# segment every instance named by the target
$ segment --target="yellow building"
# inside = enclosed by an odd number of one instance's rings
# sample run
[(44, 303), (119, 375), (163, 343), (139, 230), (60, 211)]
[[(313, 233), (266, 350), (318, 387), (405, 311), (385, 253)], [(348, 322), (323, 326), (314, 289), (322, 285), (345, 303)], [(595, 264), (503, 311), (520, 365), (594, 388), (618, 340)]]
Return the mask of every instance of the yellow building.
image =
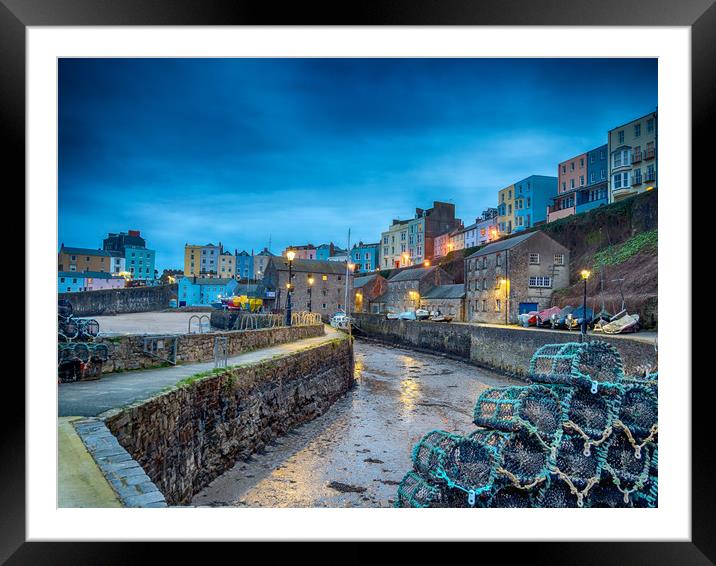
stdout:
[(499, 234), (501, 236), (510, 234), (515, 226), (514, 205), (514, 185), (511, 185), (498, 192), (498, 215), (497, 219)]
[(184, 265), (184, 276), (199, 276), (201, 273), (201, 264), (200, 262), (202, 246), (198, 245), (193, 245), (185, 244)]
[(65, 247), (63, 243), (58, 255), (58, 270), (67, 272), (72, 271), (83, 272), (87, 271), (96, 272), (111, 273), (112, 268), (111, 265), (112, 255), (107, 251), (96, 249)]
[(230, 278), (236, 276), (236, 260), (234, 255), (227, 251), (225, 251), (219, 255), (218, 273), (217, 275), (222, 278)]

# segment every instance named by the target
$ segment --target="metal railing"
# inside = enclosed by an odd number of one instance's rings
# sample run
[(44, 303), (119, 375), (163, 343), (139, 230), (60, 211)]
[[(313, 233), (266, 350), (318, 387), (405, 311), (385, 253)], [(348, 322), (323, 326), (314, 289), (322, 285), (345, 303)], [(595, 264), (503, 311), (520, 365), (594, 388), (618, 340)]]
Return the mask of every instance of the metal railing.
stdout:
[[(237, 330), (241, 331), (281, 327), (287, 326), (284, 314), (268, 313), (243, 313), (237, 317), (233, 325), (233, 330)], [(320, 324), (321, 320), (320, 314), (306, 311), (292, 312), (291, 319), (291, 326), (302, 326)]]
[(206, 320), (208, 331), (212, 330), (211, 329), (210, 317), (207, 315), (192, 315), (189, 319), (188, 323), (188, 327), (187, 334), (192, 334), (192, 323), (196, 318), (198, 325), (198, 331), (193, 333), (204, 333), (204, 328), (203, 321)]

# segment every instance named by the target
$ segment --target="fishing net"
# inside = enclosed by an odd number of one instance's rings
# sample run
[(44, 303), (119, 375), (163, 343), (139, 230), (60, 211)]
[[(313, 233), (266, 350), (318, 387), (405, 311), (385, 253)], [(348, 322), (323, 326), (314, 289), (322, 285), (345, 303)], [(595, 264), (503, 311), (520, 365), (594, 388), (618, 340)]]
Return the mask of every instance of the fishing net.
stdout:
[(546, 345), (537, 350), (530, 361), (529, 374), (532, 381), (539, 383), (559, 383), (589, 388), (592, 393), (596, 393), (600, 383), (618, 383), (623, 377), (623, 367), (620, 355), (615, 348), (603, 341), (593, 341), (580, 343), (569, 343), (554, 345)]
[(98, 336), (99, 332), (99, 324), (96, 320), (92, 319), (79, 319), (79, 330), (81, 335), (87, 337), (94, 337)]
[(648, 444), (637, 454), (626, 433), (621, 430), (615, 430), (608, 447), (604, 464), (604, 471), (611, 479), (619, 491), (623, 494), (625, 503), (630, 501), (630, 495), (637, 491), (643, 490), (649, 480), (652, 454)]
[(559, 397), (547, 387), (534, 386), (510, 387), (502, 389), (489, 389), (480, 395), (475, 407), (473, 421), (475, 425), (490, 427), (505, 431), (517, 431), (524, 428), (533, 433), (538, 434), (546, 443), (550, 443), (561, 425), (562, 417), (562, 409)]
[(476, 401), (473, 419), (478, 428), (465, 437), (444, 431), (433, 431), (422, 438), (413, 451), (414, 471), (403, 479), (396, 506), (491, 507), (656, 507), (658, 502), (658, 375), (654, 373), (641, 377), (625, 377), (618, 351), (604, 342), (597, 342), (547, 345), (537, 350), (530, 363), (531, 385), (488, 389)]
[(109, 358), (109, 351), (107, 345), (99, 343), (101, 344), (90, 344), (90, 352), (92, 360), (104, 362)]
[(70, 343), (59, 343), (58, 346), (58, 362), (60, 364), (69, 362), (75, 359), (75, 353), (74, 344)]
[(413, 471), (409, 471), (405, 476), (398, 486), (396, 501), (394, 507), (411, 507), (415, 508), (444, 507), (444, 499), (441, 493), (440, 489)]
[(68, 339), (72, 339), (76, 338), (79, 334), (80, 330), (79, 325), (76, 319), (71, 318), (66, 320), (60, 320), (58, 324), (58, 332), (64, 337)]
[(73, 311), (72, 305), (69, 300), (63, 299), (58, 299), (58, 317), (68, 318), (72, 315)]
[(80, 361), (84, 363), (88, 362), (90, 358), (90, 350), (88, 345), (83, 343), (76, 343), (74, 346), (74, 353), (76, 358)]
[(535, 502), (536, 506), (547, 508), (570, 508), (577, 507), (578, 500), (576, 494), (571, 491), (569, 485), (558, 476), (554, 474), (550, 474), (546, 480), (536, 491)]

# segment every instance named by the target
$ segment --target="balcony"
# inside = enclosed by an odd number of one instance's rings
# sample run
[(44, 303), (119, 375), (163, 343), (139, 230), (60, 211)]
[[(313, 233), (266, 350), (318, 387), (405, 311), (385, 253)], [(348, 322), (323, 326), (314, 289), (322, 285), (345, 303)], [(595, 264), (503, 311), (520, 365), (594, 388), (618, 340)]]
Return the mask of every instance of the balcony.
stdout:
[(644, 160), (649, 160), (655, 158), (655, 148), (648, 148), (644, 153)]
[(637, 194), (638, 190), (631, 186), (627, 186), (629, 187), (624, 187), (612, 189), (612, 198), (615, 202), (636, 194)]

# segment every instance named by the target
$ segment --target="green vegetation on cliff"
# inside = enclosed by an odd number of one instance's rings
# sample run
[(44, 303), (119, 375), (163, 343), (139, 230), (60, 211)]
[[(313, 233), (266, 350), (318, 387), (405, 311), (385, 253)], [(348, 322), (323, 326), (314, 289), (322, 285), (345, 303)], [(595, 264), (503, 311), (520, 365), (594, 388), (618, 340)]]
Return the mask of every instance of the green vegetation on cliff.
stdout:
[(658, 230), (651, 230), (636, 235), (632, 237), (620, 244), (606, 247), (595, 253), (593, 257), (594, 264), (594, 268), (597, 269), (602, 265), (617, 265), (622, 263), (640, 253), (652, 251), (655, 252), (658, 248)]

